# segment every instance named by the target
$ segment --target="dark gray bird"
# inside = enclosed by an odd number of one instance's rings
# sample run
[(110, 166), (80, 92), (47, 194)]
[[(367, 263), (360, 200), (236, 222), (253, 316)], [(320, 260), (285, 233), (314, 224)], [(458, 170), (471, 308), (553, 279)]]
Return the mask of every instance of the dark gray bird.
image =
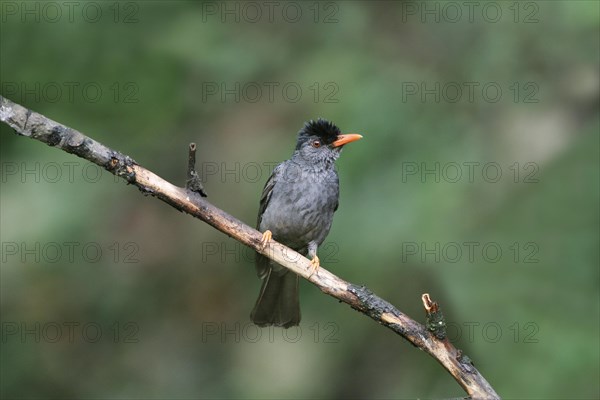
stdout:
[[(344, 145), (362, 138), (359, 134), (341, 134), (339, 128), (329, 121), (319, 119), (315, 121), (310, 121), (299, 131), (296, 148), (291, 158), (277, 165), (264, 187), (260, 201), (257, 229), (263, 232), (263, 243), (273, 239), (310, 258), (315, 271), (319, 266), (317, 248), (324, 241), (330, 230), (334, 212), (338, 209), (339, 180), (335, 165), (335, 161), (339, 156)], [(276, 325), (286, 328), (300, 324), (299, 280), (297, 275), (262, 255), (257, 254), (256, 263), (257, 273), (263, 281), (259, 296), (251, 315), (252, 322), (260, 326)]]

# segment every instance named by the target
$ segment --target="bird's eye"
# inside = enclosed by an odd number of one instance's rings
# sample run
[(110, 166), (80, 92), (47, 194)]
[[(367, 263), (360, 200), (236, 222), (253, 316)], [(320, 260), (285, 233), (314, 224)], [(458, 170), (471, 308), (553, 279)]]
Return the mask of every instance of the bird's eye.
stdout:
[(321, 146), (321, 142), (319, 140), (315, 140), (310, 144), (315, 148), (319, 148)]

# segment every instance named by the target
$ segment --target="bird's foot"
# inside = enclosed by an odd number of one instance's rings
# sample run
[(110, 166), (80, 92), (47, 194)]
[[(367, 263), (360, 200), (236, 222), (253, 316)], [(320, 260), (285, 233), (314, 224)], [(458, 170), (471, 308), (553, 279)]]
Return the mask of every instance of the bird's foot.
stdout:
[(264, 249), (268, 243), (269, 242), (272, 240), (272, 233), (270, 230), (266, 230), (262, 235), (261, 244), (261, 249)]
[(311, 271), (309, 277), (310, 278), (314, 273), (318, 271), (318, 269), (320, 266), (320, 261), (318, 257), (318, 256), (315, 255), (313, 259), (310, 261), (311, 265)]

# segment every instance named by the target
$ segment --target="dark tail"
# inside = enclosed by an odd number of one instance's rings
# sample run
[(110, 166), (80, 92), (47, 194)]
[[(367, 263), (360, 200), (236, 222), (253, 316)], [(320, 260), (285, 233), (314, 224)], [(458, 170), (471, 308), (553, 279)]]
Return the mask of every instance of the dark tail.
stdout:
[(281, 270), (275, 270), (271, 267), (264, 278), (259, 296), (251, 313), (251, 318), (254, 323), (259, 326), (268, 326), (272, 325), (286, 328), (298, 325), (300, 321), (299, 288), (299, 277), (295, 274), (281, 267)]

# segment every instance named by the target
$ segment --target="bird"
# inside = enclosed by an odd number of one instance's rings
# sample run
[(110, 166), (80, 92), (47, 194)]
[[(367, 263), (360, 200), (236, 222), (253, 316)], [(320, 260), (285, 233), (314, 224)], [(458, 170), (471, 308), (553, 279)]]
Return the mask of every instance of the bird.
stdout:
[[(296, 146), (291, 158), (277, 165), (264, 186), (260, 200), (256, 229), (263, 233), (262, 238), (263, 249), (270, 240), (274, 240), (290, 248), (311, 259), (312, 274), (319, 269), (320, 261), (317, 255), (317, 250), (327, 236), (332, 225), (333, 216), (339, 205), (339, 179), (335, 164), (345, 144), (360, 140), (363, 136), (355, 133), (343, 134), (335, 124), (327, 120), (321, 118), (306, 122), (298, 133)], [(299, 284), (299, 276), (257, 252), (255, 261), (257, 274), (262, 281), (260, 292), (251, 314), (251, 321), (260, 327), (275, 326), (286, 328), (299, 325), (300, 321)]]

